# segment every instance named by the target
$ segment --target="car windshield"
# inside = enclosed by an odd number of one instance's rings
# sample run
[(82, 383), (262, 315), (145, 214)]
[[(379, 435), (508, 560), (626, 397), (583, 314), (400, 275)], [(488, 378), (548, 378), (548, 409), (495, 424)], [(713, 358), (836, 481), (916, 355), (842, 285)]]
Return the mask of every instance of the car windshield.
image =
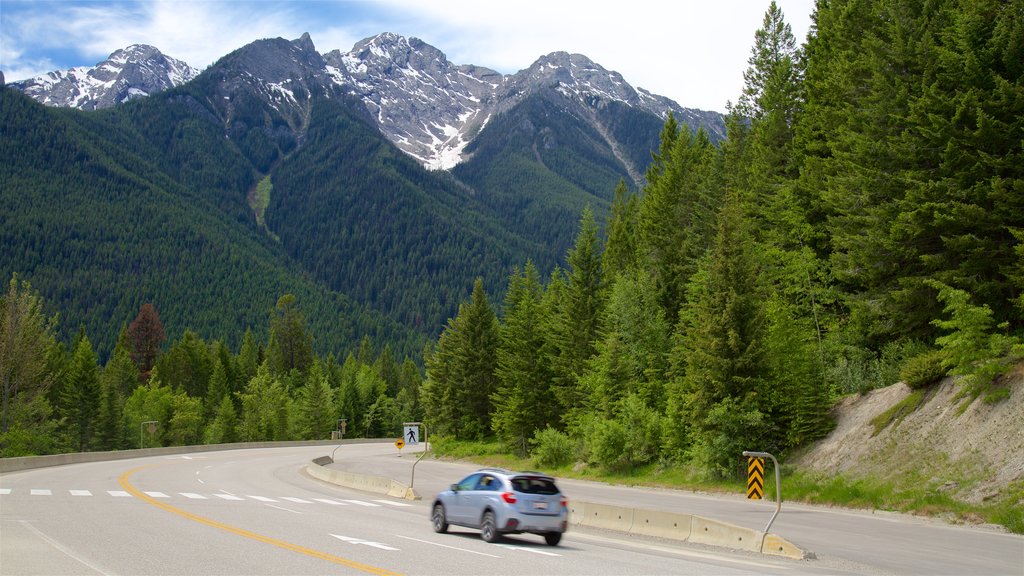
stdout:
[(515, 490), (522, 493), (546, 495), (552, 495), (560, 493), (554, 482), (550, 478), (536, 477), (528, 477), (520, 476), (512, 479), (511, 482)]

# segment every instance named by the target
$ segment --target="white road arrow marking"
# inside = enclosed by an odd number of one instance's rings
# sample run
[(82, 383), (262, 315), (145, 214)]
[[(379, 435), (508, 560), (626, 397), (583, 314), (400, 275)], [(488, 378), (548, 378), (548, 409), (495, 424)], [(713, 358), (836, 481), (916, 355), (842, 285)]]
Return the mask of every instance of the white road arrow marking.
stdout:
[(399, 551), (399, 549), (375, 542), (367, 541), (361, 539), (350, 537), (334, 534), (330, 534), (331, 536), (343, 541), (353, 544), (360, 545), (364, 545), (384, 550)]

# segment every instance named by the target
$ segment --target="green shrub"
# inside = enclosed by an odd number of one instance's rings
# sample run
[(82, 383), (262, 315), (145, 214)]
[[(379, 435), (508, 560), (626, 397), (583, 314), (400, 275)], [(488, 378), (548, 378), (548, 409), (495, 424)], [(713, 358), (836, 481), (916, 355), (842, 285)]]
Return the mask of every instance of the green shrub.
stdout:
[(900, 372), (900, 378), (906, 385), (915, 390), (927, 387), (941, 380), (946, 374), (946, 369), (944, 365), (944, 354), (939, 350), (933, 350), (908, 358)]
[(558, 467), (568, 465), (575, 460), (576, 452), (573, 440), (568, 435), (549, 427), (536, 433), (530, 443), (532, 447), (531, 455), (535, 463), (541, 467)]

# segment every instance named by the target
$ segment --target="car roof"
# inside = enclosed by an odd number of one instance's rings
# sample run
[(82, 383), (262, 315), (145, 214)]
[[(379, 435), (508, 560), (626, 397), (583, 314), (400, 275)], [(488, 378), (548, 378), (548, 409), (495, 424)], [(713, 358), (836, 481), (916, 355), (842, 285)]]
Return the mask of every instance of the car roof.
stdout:
[(487, 472), (500, 474), (508, 476), (531, 476), (554, 480), (553, 476), (537, 471), (511, 471), (507, 469), (494, 467), (485, 467), (477, 470), (477, 472)]

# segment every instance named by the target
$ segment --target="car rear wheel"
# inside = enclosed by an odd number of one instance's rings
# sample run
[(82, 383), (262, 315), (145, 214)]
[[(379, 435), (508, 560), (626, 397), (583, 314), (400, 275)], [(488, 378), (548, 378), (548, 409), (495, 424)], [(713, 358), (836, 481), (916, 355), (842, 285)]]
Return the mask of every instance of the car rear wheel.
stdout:
[(544, 538), (547, 544), (551, 546), (555, 546), (558, 545), (562, 537), (562, 532), (549, 532), (544, 534)]
[(434, 531), (438, 533), (446, 533), (449, 525), (447, 523), (445, 510), (443, 505), (439, 503), (434, 505), (431, 517)]
[(481, 525), (481, 536), (484, 541), (491, 543), (498, 541), (500, 538), (500, 534), (498, 531), (495, 518), (493, 512), (487, 510), (483, 517)]

